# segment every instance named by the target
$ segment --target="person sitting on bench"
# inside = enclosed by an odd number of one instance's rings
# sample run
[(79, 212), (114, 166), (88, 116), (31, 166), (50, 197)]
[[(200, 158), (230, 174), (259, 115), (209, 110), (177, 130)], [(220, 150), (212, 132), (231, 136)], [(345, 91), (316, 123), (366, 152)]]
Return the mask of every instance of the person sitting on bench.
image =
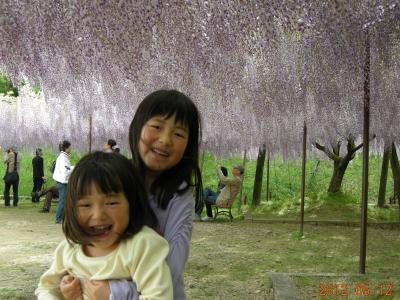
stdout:
[[(216, 205), (218, 206), (225, 207), (228, 202), (237, 194), (240, 189), (241, 181), (241, 176), (244, 172), (244, 168), (239, 165), (233, 167), (232, 171), (233, 177), (229, 178), (223, 174), (221, 169), (222, 167), (218, 165), (216, 169), (217, 169), (217, 174), (219, 178), (221, 183), (225, 185), (222, 189), (219, 194), (207, 188), (203, 191), (203, 199), (206, 206), (206, 210), (207, 216), (200, 219), (203, 221), (208, 221), (213, 219), (212, 209), (212, 205)], [(200, 217), (203, 209), (202, 206), (196, 213)]]
[(51, 203), (52, 199), (58, 198), (59, 195), (58, 190), (56, 186), (52, 186), (46, 189), (45, 189), (38, 193), (38, 200), (41, 196), (45, 195), (45, 199), (44, 201), (42, 210), (40, 210), (40, 212), (47, 213), (50, 211)]

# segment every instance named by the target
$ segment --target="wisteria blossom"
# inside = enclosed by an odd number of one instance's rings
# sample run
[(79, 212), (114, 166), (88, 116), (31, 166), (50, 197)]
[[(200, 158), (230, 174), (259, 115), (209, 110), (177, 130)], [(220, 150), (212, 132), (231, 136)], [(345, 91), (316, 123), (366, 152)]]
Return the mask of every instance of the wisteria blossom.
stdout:
[[(178, 89), (192, 97), (201, 111), (203, 122), (203, 148), (221, 154), (237, 152), (266, 143), (272, 153), (281, 153), (285, 156), (299, 153), (301, 149), (302, 127), (305, 122), (309, 129), (309, 145), (315, 140), (326, 144), (351, 135), (359, 137), (362, 131), (363, 71), (365, 51), (371, 51), (371, 130), (379, 140), (399, 141), (399, 131), (395, 121), (400, 116), (399, 86), (400, 58), (400, 4), (396, 1), (306, 1), (302, 0), (268, 1), (238, 1), (232, 0), (210, 1), (76, 1), (2, 0), (0, 4), (0, 67), (18, 86), (22, 80), (40, 85), (47, 107), (35, 112), (32, 102), (18, 103), (19, 112), (7, 103), (1, 103), (1, 144), (13, 141), (34, 147), (37, 143), (54, 145), (62, 138), (71, 139), (75, 145), (83, 149), (87, 148), (88, 116), (93, 115), (93, 138), (95, 143), (112, 136), (120, 140), (122, 145), (127, 145), (127, 129), (138, 103), (149, 93), (160, 88)], [(371, 41), (369, 50), (364, 46), (367, 34)], [(4, 131), (12, 121), (16, 129)]]

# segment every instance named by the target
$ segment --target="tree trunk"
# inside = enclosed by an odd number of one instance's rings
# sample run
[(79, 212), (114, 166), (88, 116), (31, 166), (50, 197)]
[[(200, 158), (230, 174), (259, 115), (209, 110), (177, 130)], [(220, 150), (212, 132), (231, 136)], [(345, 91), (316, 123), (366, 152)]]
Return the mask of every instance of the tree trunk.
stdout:
[(377, 206), (380, 207), (384, 207), (385, 203), (385, 198), (387, 181), (388, 169), (390, 152), (390, 147), (386, 146), (385, 144), (384, 150), (382, 163), (380, 181), (378, 196)]
[(257, 161), (256, 171), (254, 184), (253, 193), (253, 206), (256, 206), (260, 204), (261, 192), (262, 184), (263, 170), (265, 159), (266, 153), (266, 149), (265, 145), (262, 145), (259, 149)]
[(394, 142), (393, 141), (392, 146), (390, 158), (390, 162), (393, 176), (394, 194), (393, 198), (393, 202), (394, 204), (396, 200), (399, 201), (400, 195), (400, 168), (397, 154), (396, 149)]
[(328, 191), (328, 192), (332, 193), (336, 193), (340, 190), (343, 178), (348, 165), (351, 159), (346, 158), (342, 158), (339, 162), (334, 161), (334, 169), (329, 186)]

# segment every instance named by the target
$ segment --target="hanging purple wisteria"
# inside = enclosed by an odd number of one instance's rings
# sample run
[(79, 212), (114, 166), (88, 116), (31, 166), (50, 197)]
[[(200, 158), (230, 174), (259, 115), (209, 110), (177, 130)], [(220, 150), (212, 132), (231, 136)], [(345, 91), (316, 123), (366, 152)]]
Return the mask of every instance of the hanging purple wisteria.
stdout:
[[(2, 106), (0, 126), (5, 133), (0, 138), (0, 144), (16, 141), (21, 144), (34, 147), (39, 143), (55, 145), (61, 137), (71, 139), (79, 148), (87, 148), (88, 116), (93, 115), (93, 138), (98, 144), (110, 137), (118, 137), (123, 145), (127, 145), (127, 130), (137, 105), (145, 95), (156, 89), (165, 88), (179, 89), (193, 98), (201, 111), (203, 122), (203, 148), (222, 154), (239, 151), (266, 143), (272, 153), (281, 153), (285, 156), (299, 153), (301, 149), (302, 127), (305, 121), (309, 129), (309, 143), (316, 141), (326, 144), (351, 135), (359, 137), (362, 131), (363, 72), (366, 31), (371, 37), (371, 130), (379, 140), (399, 141), (399, 131), (394, 120), (400, 116), (400, 87), (398, 83), (400, 70), (400, 4), (396, 1), (323, 1), (313, 2), (297, 0), (279, 1), (62, 1), (3, 0), (0, 4), (0, 68), (17, 84), (23, 79), (40, 85), (49, 110), (46, 114), (26, 114), (24, 121)], [(48, 124), (38, 122), (35, 118), (50, 118)], [(11, 122), (15, 125), (15, 130), (3, 130)]]

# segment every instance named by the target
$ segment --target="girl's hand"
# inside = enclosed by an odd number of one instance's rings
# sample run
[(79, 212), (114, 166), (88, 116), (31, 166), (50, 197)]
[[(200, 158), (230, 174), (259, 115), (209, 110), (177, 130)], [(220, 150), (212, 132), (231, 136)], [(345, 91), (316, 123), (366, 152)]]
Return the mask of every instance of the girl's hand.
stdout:
[(85, 280), (84, 282), (86, 289), (87, 292), (90, 299), (99, 300), (109, 300), (110, 292), (109, 284), (107, 280)]
[(82, 290), (81, 287), (79, 278), (69, 275), (67, 275), (62, 278), (60, 285), (60, 289), (62, 294), (66, 300), (83, 300)]

